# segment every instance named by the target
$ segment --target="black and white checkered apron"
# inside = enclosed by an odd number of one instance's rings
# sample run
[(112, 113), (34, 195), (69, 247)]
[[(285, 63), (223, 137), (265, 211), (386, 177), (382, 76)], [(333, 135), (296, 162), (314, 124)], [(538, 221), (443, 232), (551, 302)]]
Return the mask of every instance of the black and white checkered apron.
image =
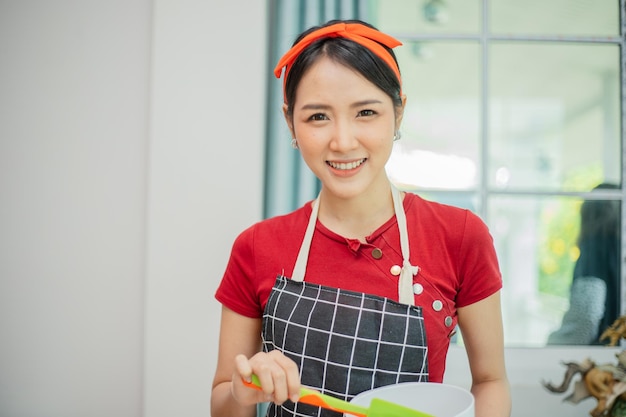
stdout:
[[(278, 276), (271, 292), (264, 312), (262, 334), (264, 351), (279, 350), (298, 364), (302, 383), (338, 398), (349, 400), (361, 392), (378, 387), (403, 382), (428, 380), (427, 350), (425, 329), (421, 307), (415, 306), (412, 288), (412, 277), (418, 270), (408, 263), (409, 256), (405, 217), (398, 191), (392, 186), (396, 215), (400, 229), (402, 252), (405, 261), (399, 282), (400, 303), (387, 298), (308, 283), (303, 280), (312, 236), (317, 218), (318, 200), (314, 202), (313, 209), (292, 278)], [(304, 404), (287, 401), (281, 405), (270, 404), (266, 416), (302, 416), (339, 417), (339, 413)]]

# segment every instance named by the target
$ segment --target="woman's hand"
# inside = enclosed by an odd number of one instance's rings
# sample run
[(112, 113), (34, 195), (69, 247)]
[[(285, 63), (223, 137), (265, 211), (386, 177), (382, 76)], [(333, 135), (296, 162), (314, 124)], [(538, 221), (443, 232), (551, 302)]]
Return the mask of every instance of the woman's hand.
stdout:
[[(299, 399), (300, 383), (299, 372), (296, 363), (277, 350), (268, 353), (264, 352), (257, 353), (249, 359), (244, 355), (240, 354), (235, 357), (235, 367), (232, 378), (231, 392), (236, 401), (243, 405), (255, 404), (261, 402), (273, 402), (280, 405), (288, 399), (294, 402)], [(253, 373), (257, 376), (261, 384), (261, 391), (245, 386), (243, 380), (250, 382)]]
[[(223, 306), (220, 329), (220, 339), (217, 366), (213, 384), (211, 399), (211, 417), (256, 417), (256, 403), (271, 401), (280, 404), (288, 399), (297, 400), (299, 396), (300, 384), (299, 371), (296, 364), (279, 351), (261, 352), (261, 336), (262, 323), (261, 319), (255, 319), (243, 316)], [(252, 374), (256, 374), (261, 383), (262, 391), (245, 386), (242, 380), (251, 381)]]

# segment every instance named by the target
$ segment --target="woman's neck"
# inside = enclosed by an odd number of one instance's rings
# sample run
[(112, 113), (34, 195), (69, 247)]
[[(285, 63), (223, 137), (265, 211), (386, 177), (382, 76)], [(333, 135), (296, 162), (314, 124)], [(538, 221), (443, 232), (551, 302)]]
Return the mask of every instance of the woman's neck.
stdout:
[(325, 227), (346, 238), (357, 239), (364, 242), (366, 237), (370, 235), (394, 215), (394, 209), (391, 191), (391, 186), (388, 182), (387, 185), (352, 198), (341, 198), (330, 194), (323, 189), (320, 195), (320, 205), (318, 219)]

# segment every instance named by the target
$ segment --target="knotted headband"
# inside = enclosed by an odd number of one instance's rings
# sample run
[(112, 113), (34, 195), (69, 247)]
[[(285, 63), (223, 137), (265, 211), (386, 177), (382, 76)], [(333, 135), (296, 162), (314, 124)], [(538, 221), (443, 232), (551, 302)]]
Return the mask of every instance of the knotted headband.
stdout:
[(358, 23), (338, 23), (329, 26), (323, 27), (308, 34), (292, 47), (279, 61), (274, 70), (274, 74), (276, 78), (280, 78), (282, 69), (285, 68), (283, 83), (285, 83), (292, 65), (302, 51), (314, 42), (319, 39), (327, 37), (340, 37), (352, 40), (368, 49), (384, 61), (396, 76), (399, 82), (401, 82), (400, 72), (397, 64), (392, 56), (381, 44), (389, 48), (393, 48), (403, 44), (396, 39), (377, 30)]

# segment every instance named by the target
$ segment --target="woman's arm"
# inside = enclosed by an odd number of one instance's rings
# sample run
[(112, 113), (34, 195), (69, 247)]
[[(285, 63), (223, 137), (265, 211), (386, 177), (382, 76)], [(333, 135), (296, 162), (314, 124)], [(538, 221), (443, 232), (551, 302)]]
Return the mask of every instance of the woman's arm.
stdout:
[[(256, 403), (272, 401), (280, 404), (288, 398), (297, 399), (300, 387), (299, 376), (297, 365), (278, 351), (267, 353), (261, 352), (261, 319), (255, 319), (243, 316), (223, 306), (222, 310), (217, 367), (214, 378), (211, 399), (211, 417), (253, 417), (256, 412)], [(260, 380), (263, 388), (262, 392), (247, 387), (243, 385), (242, 379), (250, 380), (251, 373), (256, 374)]]
[(596, 277), (588, 276), (590, 277), (578, 277), (573, 280), (570, 291), (570, 298), (569, 309), (564, 314), (560, 328), (551, 333), (548, 337), (547, 344), (552, 345), (582, 345), (593, 344), (598, 341), (600, 323), (605, 313), (605, 309), (607, 294), (607, 286), (605, 281)]
[(510, 390), (505, 368), (503, 334), (503, 327), (501, 313), (500, 293), (498, 292), (472, 305), (458, 309), (458, 322), (466, 349), (472, 376), (472, 386), (471, 390), (475, 397), (476, 417), (509, 417), (511, 412), (511, 403)]

